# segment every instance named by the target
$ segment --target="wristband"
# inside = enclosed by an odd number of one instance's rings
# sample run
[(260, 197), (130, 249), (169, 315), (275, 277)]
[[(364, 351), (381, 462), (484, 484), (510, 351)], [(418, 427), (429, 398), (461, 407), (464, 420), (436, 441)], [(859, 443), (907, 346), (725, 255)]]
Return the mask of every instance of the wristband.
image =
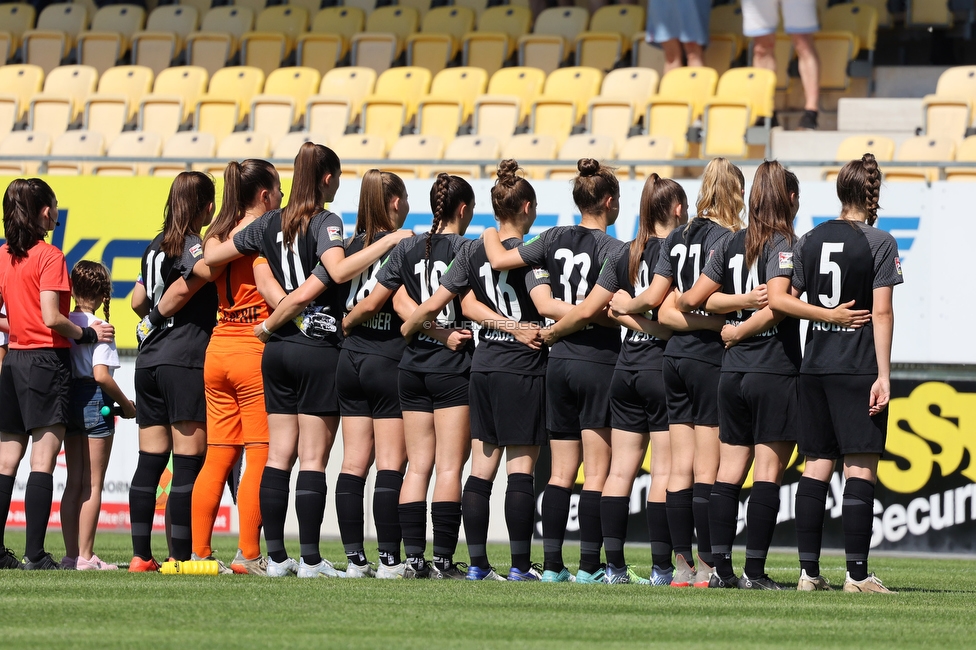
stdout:
[(269, 336), (273, 333), (267, 328), (266, 323), (266, 321), (265, 321), (261, 323), (261, 328), (265, 334), (269, 335)]
[(92, 327), (83, 327), (81, 336), (74, 341), (80, 345), (97, 343), (98, 339), (98, 334)]
[(157, 306), (155, 306), (148, 315), (149, 322), (154, 328), (158, 328), (163, 325), (166, 319), (161, 313)]

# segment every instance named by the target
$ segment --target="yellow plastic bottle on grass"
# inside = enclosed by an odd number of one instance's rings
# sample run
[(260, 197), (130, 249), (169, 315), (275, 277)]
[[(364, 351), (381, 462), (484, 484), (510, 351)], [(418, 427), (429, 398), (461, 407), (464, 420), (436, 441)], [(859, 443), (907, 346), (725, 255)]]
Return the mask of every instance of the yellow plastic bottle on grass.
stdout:
[(213, 560), (194, 560), (192, 561), (169, 561), (162, 563), (160, 572), (165, 575), (174, 575), (178, 574), (187, 575), (218, 575), (219, 571), (219, 566), (217, 562)]

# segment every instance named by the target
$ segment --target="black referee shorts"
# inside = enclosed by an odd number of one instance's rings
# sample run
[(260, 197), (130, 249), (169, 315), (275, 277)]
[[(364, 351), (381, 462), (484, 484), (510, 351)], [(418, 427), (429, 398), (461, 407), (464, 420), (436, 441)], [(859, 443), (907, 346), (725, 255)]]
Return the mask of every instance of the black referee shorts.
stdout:
[(471, 372), (469, 390), (471, 429), (471, 437), (499, 447), (514, 445), (541, 446), (547, 442), (546, 419), (546, 384), (544, 376), (531, 376), (501, 372)]
[(377, 355), (343, 349), (340, 353), (336, 375), (336, 382), (340, 412), (343, 417), (367, 417), (375, 419), (392, 419), (402, 417), (398, 392), (398, 360)]
[(71, 380), (69, 349), (44, 348), (27, 350), (10, 349), (4, 359), (0, 373), (0, 432), (25, 435), (35, 429), (68, 423), (69, 395)]
[(266, 344), (261, 364), (264, 381), (266, 409), (268, 414), (301, 414), (323, 416), (339, 416), (339, 406), (336, 388), (336, 373), (340, 349), (327, 344), (311, 345), (273, 339)]
[(594, 429), (605, 428), (611, 426), (610, 407), (610, 388), (614, 371), (614, 366), (579, 360), (549, 358), (546, 379), (547, 395), (547, 422), (553, 438), (579, 440), (583, 429)]
[(718, 387), (721, 371), (720, 366), (689, 358), (665, 357), (663, 367), (669, 422), (673, 424), (691, 424), (699, 426), (719, 426), (718, 399)]
[(888, 415), (888, 408), (873, 417), (869, 415), (870, 389), (877, 377), (873, 375), (819, 375), (801, 374), (798, 381), (799, 427), (797, 443), (799, 453), (811, 458), (837, 459), (849, 454), (883, 454), (885, 449)]
[(663, 376), (662, 370), (628, 370), (617, 368), (614, 372), (610, 388), (610, 403), (612, 427), (618, 430), (644, 434), (651, 432), (666, 431), (669, 424)]
[(719, 384), (720, 441), (726, 444), (751, 447), (755, 444), (796, 440), (797, 388), (797, 376), (756, 373), (722, 372)]
[(398, 380), (398, 391), (401, 410), (432, 413), (439, 409), (469, 405), (469, 376), (467, 372), (463, 374), (454, 374), (419, 372), (400, 369)]
[(147, 368), (137, 368), (134, 377), (136, 396), (137, 423), (140, 427), (157, 426), (165, 426), (184, 421), (207, 422), (204, 374), (203, 368), (190, 368), (166, 365)]

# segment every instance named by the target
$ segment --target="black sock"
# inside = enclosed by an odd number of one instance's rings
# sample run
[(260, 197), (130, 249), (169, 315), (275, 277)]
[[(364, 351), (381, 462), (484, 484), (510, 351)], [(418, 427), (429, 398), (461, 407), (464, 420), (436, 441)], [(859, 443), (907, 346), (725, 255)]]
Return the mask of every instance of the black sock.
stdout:
[(626, 565), (624, 550), (624, 544), (626, 540), (630, 498), (625, 496), (617, 497), (611, 497), (603, 496), (600, 501), (603, 542), (605, 547), (607, 563), (617, 569), (623, 569)]
[(376, 475), (373, 497), (373, 514), (377, 537), (377, 543), (380, 562), (387, 566), (395, 566), (401, 562), (400, 553), (401, 537), (400, 522), (398, 508), (399, 496), (403, 481), (403, 477), (401, 473), (391, 470), (379, 470)]
[(335, 490), (335, 504), (340, 535), (348, 561), (360, 566), (367, 565), (367, 560), (364, 548), (364, 498), (366, 479), (352, 474), (340, 473), (337, 479)]
[(203, 464), (204, 456), (173, 454), (173, 480), (167, 505), (167, 509), (170, 515), (171, 531), (171, 557), (180, 561), (185, 561), (191, 559), (192, 545), (192, 520), (191, 501), (193, 486)]
[(151, 535), (155, 510), (157, 488), (161, 477), (169, 461), (169, 453), (154, 454), (140, 451), (136, 469), (130, 485), (129, 499), (130, 525), (134, 556), (147, 560), (152, 559)]
[(289, 559), (284, 543), (284, 528), (289, 497), (290, 485), (290, 472), (283, 470), (266, 466), (263, 471), (259, 493), (262, 521), (268, 554), (271, 559), (277, 563), (281, 563)]
[(492, 482), (471, 475), (466, 480), (462, 494), (462, 510), (464, 527), (471, 565), (486, 570), (490, 568), (486, 548), (489, 521), (490, 499), (492, 488)]
[(712, 484), (694, 483), (693, 488), (693, 515), (697, 537), (699, 558), (708, 566), (713, 566), (714, 562), (712, 558), (711, 541), (708, 516), (708, 503), (712, 488)]
[(667, 516), (675, 557), (682, 556), (688, 564), (693, 567), (695, 563), (692, 551), (692, 544), (694, 528), (694, 519), (692, 510), (693, 490), (689, 488), (674, 492), (668, 491), (666, 495), (666, 504)]
[(6, 522), (10, 507), (15, 480), (15, 476), (0, 475), (0, 518), (0, 549), (0, 553), (5, 548), (4, 535)]
[(433, 551), (435, 563), (442, 569), (447, 568), (451, 563), (457, 546), (462, 518), (461, 502), (445, 501), (431, 503), (431, 519), (433, 531)]
[(534, 482), (532, 474), (514, 473), (508, 475), (508, 480), (505, 498), (505, 517), (509, 535), (512, 560), (512, 566), (523, 573), (529, 571), (531, 567), (531, 547), (534, 524), (535, 501)]
[(601, 492), (584, 489), (581, 493), (578, 509), (578, 517), (580, 529), (580, 569), (592, 574), (601, 568), (600, 552), (603, 541), (603, 536), (600, 507)]
[(731, 578), (734, 574), (732, 559), (732, 547), (736, 532), (740, 490), (739, 486), (732, 484), (716, 482), (712, 487), (708, 504), (709, 528), (712, 544), (712, 555), (713, 565), (718, 576), (723, 579)]
[(299, 526), (299, 537), (301, 557), (307, 565), (318, 565), (322, 560), (319, 546), (322, 523), (326, 506), (327, 488), (325, 473), (316, 471), (299, 471), (296, 483), (296, 492), (295, 505)]
[(875, 485), (867, 480), (856, 478), (848, 478), (845, 487), (843, 505), (843, 522), (847, 570), (852, 580), (861, 581), (868, 577), (868, 557), (872, 532)]
[(747, 536), (746, 557), (744, 573), (751, 578), (758, 578), (765, 574), (765, 562), (774, 531), (780, 506), (780, 486), (771, 482), (755, 482), (751, 490), (747, 512)]
[(570, 489), (548, 484), (544, 492), (542, 506), (542, 523), (544, 543), (544, 569), (559, 572), (565, 568), (563, 561), (562, 549), (568, 518), (572, 493)]
[(427, 505), (425, 501), (402, 503), (398, 506), (399, 521), (402, 532), (404, 549), (407, 557), (413, 559), (424, 557), (426, 546)]
[(664, 502), (646, 502), (646, 516), (652, 555), (652, 563), (660, 569), (665, 570), (673, 567), (671, 560), (673, 550), (669, 526), (667, 508)]
[(26, 532), (26, 557), (33, 562), (39, 561), (44, 554), (44, 545), (47, 526), (50, 517), (53, 494), (53, 474), (42, 472), (32, 471), (29, 475), (26, 487), (25, 498)]
[(800, 477), (795, 500), (795, 521), (800, 567), (812, 578), (820, 575), (819, 559), (821, 554), (823, 527), (825, 516), (826, 500), (830, 484), (807, 477)]

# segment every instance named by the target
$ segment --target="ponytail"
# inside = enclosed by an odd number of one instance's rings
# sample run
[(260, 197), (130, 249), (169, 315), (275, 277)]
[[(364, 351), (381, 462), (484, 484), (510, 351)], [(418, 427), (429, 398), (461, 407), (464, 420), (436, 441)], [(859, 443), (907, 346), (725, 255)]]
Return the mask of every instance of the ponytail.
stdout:
[(379, 232), (391, 232), (397, 228), (395, 221), (390, 215), (390, 205), (394, 198), (398, 198), (402, 200), (406, 197), (406, 188), (401, 178), (395, 174), (388, 172), (382, 172), (376, 169), (371, 169), (363, 177), (361, 184), (359, 204), (355, 229), (356, 235), (365, 235), (364, 246), (369, 246)]
[(323, 177), (327, 174), (335, 175), (341, 173), (341, 163), (335, 152), (323, 145), (305, 142), (301, 147), (295, 159), (293, 180), (288, 203), (282, 211), (281, 224), (284, 245), (290, 246), (299, 235), (304, 233), (312, 217), (323, 209), (325, 201), (325, 188), (322, 183)]
[(628, 274), (631, 285), (636, 283), (642, 256), (647, 243), (658, 227), (669, 225), (674, 217), (674, 207), (687, 201), (686, 195), (681, 185), (671, 179), (659, 177), (657, 173), (652, 173), (645, 182), (641, 195), (639, 224), (637, 235), (629, 246), (629, 259)]
[(842, 168), (837, 177), (837, 193), (842, 205), (842, 211), (853, 209), (865, 213), (868, 225), (874, 225), (877, 219), (881, 182), (881, 173), (874, 155), (870, 153), (865, 153), (860, 160), (852, 160)]
[(170, 257), (178, 257), (182, 255), (186, 237), (190, 234), (199, 234), (204, 221), (201, 217), (209, 210), (215, 199), (215, 187), (211, 177), (201, 172), (181, 172), (173, 181), (164, 210), (163, 240), (161, 246), (162, 253)]
[[(46, 206), (53, 210), (56, 200), (54, 192), (46, 182), (38, 178), (29, 179), (16, 179), (8, 185), (3, 198), (3, 224), (8, 250), (15, 260), (25, 258), (29, 249), (46, 237), (47, 231), (39, 216)], [(53, 220), (58, 215), (52, 215)]]
[(753, 265), (765, 247), (776, 234), (781, 234), (791, 245), (795, 237), (792, 207), (790, 200), (790, 182), (786, 171), (779, 162), (775, 161), (764, 161), (757, 169), (749, 197), (749, 224), (746, 230), (745, 253), (745, 260), (747, 268)]
[(214, 238), (220, 242), (224, 242), (243, 217), (247, 210), (255, 204), (259, 195), (262, 190), (275, 191), (277, 182), (276, 170), (270, 162), (256, 159), (248, 159), (242, 162), (230, 161), (224, 172), (224, 183), (221, 209), (208, 229), (205, 241)]

